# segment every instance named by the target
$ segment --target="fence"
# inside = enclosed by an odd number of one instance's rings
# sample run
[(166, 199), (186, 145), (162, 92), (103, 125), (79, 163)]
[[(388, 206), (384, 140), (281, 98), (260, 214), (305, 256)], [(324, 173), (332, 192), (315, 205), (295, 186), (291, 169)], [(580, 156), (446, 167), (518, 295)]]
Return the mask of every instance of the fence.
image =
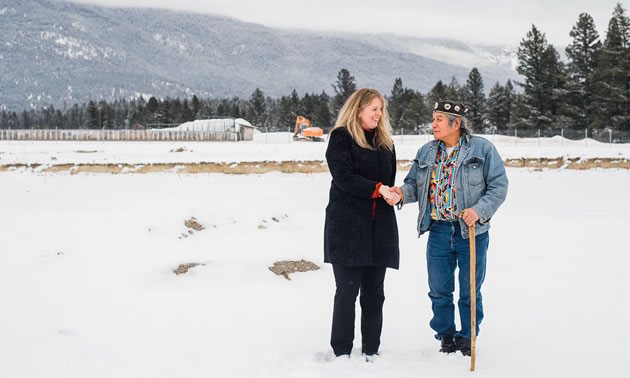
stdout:
[[(589, 139), (604, 143), (630, 143), (630, 131), (623, 130), (601, 129), (584, 129), (580, 130), (572, 129), (514, 129), (510, 130), (497, 130), (484, 133), (474, 133), (491, 139), (500, 136), (513, 137), (515, 144), (526, 139), (530, 142), (534, 139), (541, 140), (545, 138), (556, 138), (559, 144), (563, 144), (563, 140), (576, 141), (583, 141), (587, 144)], [(414, 136), (424, 136), (427, 140), (432, 138), (432, 132), (430, 128), (424, 128), (416, 133), (406, 133), (401, 129), (395, 130), (396, 141), (400, 143), (405, 143), (405, 136), (407, 141), (412, 141)]]
[(231, 131), (184, 131), (162, 130), (101, 130), (65, 129), (61, 130), (31, 129), (14, 130), (8, 129), (2, 129), (0, 132), (0, 140), (28, 140), (51, 141), (237, 141), (238, 135)]
[[(237, 134), (232, 131), (184, 131), (162, 130), (112, 130), (58, 129), (54, 130), (40, 129), (0, 129), (0, 140), (64, 141), (236, 141), (240, 139)], [(558, 137), (557, 142), (561, 145), (565, 140), (572, 141), (583, 141), (586, 145), (590, 139), (603, 143), (630, 143), (630, 131), (625, 131), (606, 129), (586, 129), (582, 130), (568, 129), (543, 129), (539, 130), (525, 129), (514, 129), (506, 131), (496, 131), (480, 135), (493, 139), (501, 136), (512, 137), (515, 144), (526, 141), (530, 144), (534, 141)], [(396, 143), (418, 143), (419, 139), (429, 141), (432, 137), (431, 130), (424, 128), (415, 133), (408, 133), (401, 129), (394, 130)], [(259, 143), (292, 143), (292, 133), (290, 127), (288, 133), (281, 132), (260, 133), (254, 140)]]

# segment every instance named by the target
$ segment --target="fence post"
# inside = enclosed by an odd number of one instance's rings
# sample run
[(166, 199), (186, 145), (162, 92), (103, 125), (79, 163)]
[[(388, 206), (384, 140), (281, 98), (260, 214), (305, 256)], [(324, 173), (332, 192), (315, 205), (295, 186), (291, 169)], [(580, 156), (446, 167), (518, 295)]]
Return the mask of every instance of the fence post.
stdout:
[(561, 146), (563, 146), (564, 138), (563, 133), (564, 129), (562, 127), (561, 132)]
[(403, 144), (404, 140), (404, 130), (401, 126), (401, 145)]
[(515, 137), (514, 139), (515, 141), (515, 146), (517, 143), (517, 139), (518, 137), (517, 130), (515, 127), (515, 135), (514, 133)]
[(540, 129), (538, 129), (537, 132), (538, 145), (540, 148)]
[(609, 145), (612, 146), (612, 129), (607, 130), (609, 131)]
[(588, 128), (585, 128), (585, 146), (587, 146), (588, 130)]

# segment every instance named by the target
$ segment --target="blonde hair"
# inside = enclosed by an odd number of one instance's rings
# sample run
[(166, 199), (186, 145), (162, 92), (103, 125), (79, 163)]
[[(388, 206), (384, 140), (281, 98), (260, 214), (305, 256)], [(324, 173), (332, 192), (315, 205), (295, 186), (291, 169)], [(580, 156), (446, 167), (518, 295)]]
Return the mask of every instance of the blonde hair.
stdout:
[(370, 146), (367, 142), (359, 117), (360, 112), (366, 108), (375, 98), (379, 98), (382, 103), (382, 114), (375, 129), (374, 144), (377, 148), (382, 146), (391, 151), (393, 150), (392, 129), (389, 120), (387, 109), (387, 102), (383, 95), (375, 89), (365, 88), (361, 88), (353, 93), (347, 100), (341, 109), (338, 116), (335, 126), (331, 132), (336, 129), (342, 127), (346, 128), (354, 140), (360, 147), (374, 150), (374, 147)]

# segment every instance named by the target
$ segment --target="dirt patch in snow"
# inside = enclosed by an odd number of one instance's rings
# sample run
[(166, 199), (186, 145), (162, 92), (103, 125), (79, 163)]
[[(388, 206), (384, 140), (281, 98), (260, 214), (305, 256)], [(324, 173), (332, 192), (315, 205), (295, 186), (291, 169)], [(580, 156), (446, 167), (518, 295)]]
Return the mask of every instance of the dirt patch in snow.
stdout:
[[(328, 167), (325, 161), (289, 161), (275, 162), (271, 161), (228, 163), (211, 163), (207, 162), (193, 163), (124, 164), (56, 164), (43, 166), (40, 171), (48, 173), (100, 173), (117, 174), (170, 172), (188, 174), (221, 173), (228, 174), (261, 174), (274, 171), (286, 173), (300, 173), (309, 175), (313, 173), (328, 172)], [(625, 158), (593, 158), (589, 159), (573, 158), (531, 158), (507, 159), (504, 164), (508, 167), (530, 168), (541, 169), (545, 168), (556, 169), (574, 169), (579, 170), (597, 168), (617, 168), (630, 169), (630, 160)], [(7, 164), (0, 166), (0, 171), (9, 171), (23, 168), (34, 169), (38, 168), (41, 164)], [(399, 160), (397, 164), (399, 171), (408, 171), (413, 161), (405, 160)]]
[(539, 168), (537, 169), (550, 168), (561, 168), (579, 170), (598, 168), (621, 168), (630, 169), (630, 160), (623, 158), (593, 158), (589, 159), (573, 158), (563, 159), (565, 158), (522, 158), (520, 159), (507, 159), (504, 164), (508, 167)]
[(205, 264), (197, 263), (187, 263), (185, 264), (181, 264), (174, 270), (172, 271), (177, 275), (184, 274), (186, 273), (191, 269), (195, 267), (200, 265), (204, 265)]
[(201, 224), (197, 222), (196, 218), (192, 217), (184, 222), (186, 227), (199, 231), (203, 230), (205, 227), (201, 225)]
[(289, 276), (290, 273), (312, 271), (320, 269), (317, 265), (311, 262), (303, 259), (299, 261), (280, 261), (274, 263), (273, 267), (269, 267), (269, 270), (278, 275), (284, 276), (287, 280), (291, 280)]
[[(180, 234), (179, 239), (186, 238), (190, 235), (193, 235), (195, 231), (199, 232), (205, 229), (205, 226), (204, 226), (198, 222), (198, 221), (195, 217), (191, 217), (190, 219), (184, 221), (184, 225), (188, 228), (187, 233), (182, 233)], [(212, 225), (213, 228), (216, 228), (216, 225)]]

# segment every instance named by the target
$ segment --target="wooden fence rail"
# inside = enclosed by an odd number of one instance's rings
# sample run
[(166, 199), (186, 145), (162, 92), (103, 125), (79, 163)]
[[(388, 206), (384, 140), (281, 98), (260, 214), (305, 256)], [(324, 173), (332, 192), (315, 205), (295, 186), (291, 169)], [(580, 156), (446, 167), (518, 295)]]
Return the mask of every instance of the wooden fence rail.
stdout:
[(237, 141), (238, 135), (231, 131), (183, 131), (161, 130), (79, 130), (58, 129), (54, 130), (48, 129), (22, 129), (18, 130), (4, 129), (0, 129), (0, 140), (29, 140), (52, 141)]

